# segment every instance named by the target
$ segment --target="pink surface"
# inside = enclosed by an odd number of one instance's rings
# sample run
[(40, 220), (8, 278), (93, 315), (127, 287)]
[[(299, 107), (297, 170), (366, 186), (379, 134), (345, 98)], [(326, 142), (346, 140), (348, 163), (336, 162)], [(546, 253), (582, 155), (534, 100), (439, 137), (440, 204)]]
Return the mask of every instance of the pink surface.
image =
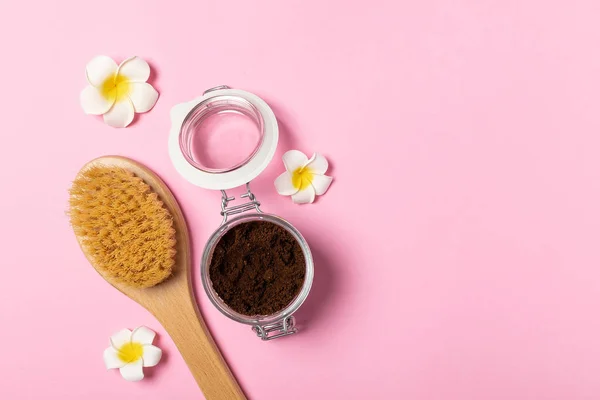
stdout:
[[(277, 1), (256, 3), (245, 1), (68, 1), (0, 1), (2, 155), (0, 159), (2, 278), (0, 282), (0, 399), (201, 399), (201, 394), (171, 340), (151, 315), (106, 284), (91, 268), (79, 250), (65, 214), (69, 183), (83, 163), (102, 154), (124, 154), (149, 165), (168, 182), (182, 205), (191, 228), (196, 266), (206, 239), (219, 223), (219, 194), (194, 187), (176, 173), (166, 153), (170, 106), (197, 97), (204, 89), (223, 83), (257, 93), (271, 104), (282, 125), (277, 157), (253, 185), (266, 210), (286, 217), (302, 231), (313, 248), (316, 264), (314, 290), (297, 315), (302, 331), (298, 336), (263, 344), (247, 328), (223, 317), (210, 304), (195, 275), (198, 301), (209, 326), (246, 393), (253, 399), (600, 399), (600, 283), (598, 243), (600, 232), (600, 1), (540, 1)], [(77, 97), (85, 84), (84, 65), (98, 53), (121, 59), (134, 54), (149, 60), (154, 71), (151, 81), (162, 95), (155, 108), (126, 130), (115, 130), (81, 111)], [(166, 358), (142, 383), (131, 383), (104, 369), (101, 356), (111, 332), (144, 324), (156, 330)], [(284, 169), (279, 157), (290, 148), (322, 152), (331, 160), (334, 185), (315, 205), (299, 206), (276, 194), (271, 182)]]

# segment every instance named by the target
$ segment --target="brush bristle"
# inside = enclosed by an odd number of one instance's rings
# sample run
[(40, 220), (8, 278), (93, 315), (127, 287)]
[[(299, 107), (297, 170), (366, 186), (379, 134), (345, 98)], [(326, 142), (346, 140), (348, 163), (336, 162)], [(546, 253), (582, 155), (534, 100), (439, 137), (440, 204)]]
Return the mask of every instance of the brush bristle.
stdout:
[(114, 279), (133, 287), (151, 287), (167, 279), (171, 274), (175, 264), (176, 242), (172, 216), (149, 185), (129, 171), (121, 168), (105, 166), (93, 166), (81, 172), (73, 183), (70, 192), (70, 207), (69, 216), (75, 233), (84, 251), (96, 266)]

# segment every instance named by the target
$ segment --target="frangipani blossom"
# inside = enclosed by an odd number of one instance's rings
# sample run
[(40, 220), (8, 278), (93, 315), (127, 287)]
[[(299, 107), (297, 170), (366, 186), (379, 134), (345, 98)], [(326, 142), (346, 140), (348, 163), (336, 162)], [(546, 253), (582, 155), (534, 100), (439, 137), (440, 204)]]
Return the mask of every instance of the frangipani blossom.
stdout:
[(111, 336), (110, 341), (110, 347), (105, 350), (103, 356), (105, 365), (107, 369), (119, 368), (123, 378), (129, 381), (138, 381), (144, 379), (143, 367), (152, 367), (158, 364), (162, 355), (162, 350), (152, 344), (156, 333), (146, 327), (142, 326), (135, 329), (133, 332), (128, 329), (124, 329)]
[(102, 115), (106, 124), (115, 127), (126, 127), (132, 122), (135, 113), (143, 113), (149, 111), (155, 104), (158, 98), (158, 93), (150, 84), (146, 83), (150, 75), (150, 68), (147, 62), (138, 57), (129, 57), (118, 66), (114, 60), (107, 56), (97, 56), (86, 65), (86, 75), (89, 85), (81, 91), (80, 102), (85, 114)]
[(328, 166), (328, 162), (322, 155), (315, 153), (309, 160), (305, 154), (297, 150), (290, 150), (283, 155), (283, 160), (286, 171), (276, 179), (274, 183), (277, 191), (281, 195), (292, 196), (292, 201), (297, 204), (310, 203), (314, 201), (316, 195), (323, 195), (329, 187), (333, 178), (323, 175), (327, 172)]

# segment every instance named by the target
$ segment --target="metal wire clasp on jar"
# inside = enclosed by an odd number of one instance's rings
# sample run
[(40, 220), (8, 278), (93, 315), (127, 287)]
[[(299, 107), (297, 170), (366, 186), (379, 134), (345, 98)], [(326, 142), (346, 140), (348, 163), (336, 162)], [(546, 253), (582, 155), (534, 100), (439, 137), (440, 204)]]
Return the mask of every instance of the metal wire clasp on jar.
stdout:
[[(208, 90), (199, 98), (190, 102), (177, 105), (171, 111), (172, 126), (169, 139), (169, 153), (174, 164), (179, 173), (190, 182), (203, 188), (221, 191), (221, 214), (223, 218), (221, 225), (210, 237), (204, 249), (201, 264), (201, 274), (203, 286), (212, 304), (224, 315), (235, 321), (252, 326), (252, 330), (263, 340), (269, 340), (293, 334), (298, 331), (293, 314), (302, 304), (308, 295), (313, 281), (314, 269), (313, 261), (309, 246), (304, 238), (296, 228), (283, 218), (262, 212), (259, 201), (250, 189), (250, 182), (264, 170), (273, 157), (278, 141), (278, 128), (276, 119), (270, 107), (256, 95), (224, 86), (221, 86)], [(245, 315), (234, 310), (218, 295), (211, 282), (210, 267), (215, 248), (224, 235), (238, 225), (258, 221), (272, 223), (284, 229), (291, 235), (300, 246), (304, 259), (305, 269), (304, 280), (298, 294), (283, 308), (269, 315)], [(211, 166), (194, 152), (194, 140), (207, 131), (208, 119), (232, 114), (246, 119), (252, 124), (247, 128), (257, 135), (254, 148), (249, 149), (248, 154), (229, 165)], [(245, 192), (241, 196), (242, 203), (233, 204), (235, 198), (227, 194), (228, 190), (245, 184)]]

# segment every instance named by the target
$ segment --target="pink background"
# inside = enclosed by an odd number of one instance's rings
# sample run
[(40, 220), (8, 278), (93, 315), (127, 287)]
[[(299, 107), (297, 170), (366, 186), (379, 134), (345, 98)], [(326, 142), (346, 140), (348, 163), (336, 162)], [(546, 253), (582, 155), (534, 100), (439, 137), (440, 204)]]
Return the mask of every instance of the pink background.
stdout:
[[(148, 165), (166, 180), (178, 198), (191, 228), (196, 267), (206, 239), (219, 223), (219, 194), (194, 187), (176, 173), (166, 153), (170, 107), (200, 95), (204, 89), (223, 83), (257, 93), (270, 103), (282, 125), (277, 157), (253, 185), (266, 210), (286, 217), (302, 231), (313, 248), (316, 264), (315, 287), (297, 316), (303, 332), (284, 340), (263, 344), (248, 329), (225, 318), (210, 305), (196, 274), (197, 297), (204, 316), (241, 385), (251, 399), (600, 399), (600, 283), (598, 241), (600, 233), (600, 4), (597, 0), (545, 1), (500, 0), (348, 1), (95, 1), (0, 1), (2, 155), (0, 159), (2, 275), (0, 281), (0, 399), (197, 399), (202, 396), (172, 341), (151, 315), (106, 284), (88, 264), (79, 249), (65, 215), (70, 182), (84, 162), (104, 154), (127, 155)], [(126, 130), (115, 130), (81, 111), (78, 97), (85, 84), (84, 65), (98, 53), (118, 59), (137, 54), (152, 63), (154, 85), (162, 94), (155, 108)], [(166, 359), (141, 383), (125, 382), (116, 371), (105, 372), (101, 356), (111, 332), (144, 324), (157, 331)], [(331, 160), (334, 185), (315, 205), (298, 206), (276, 193), (271, 183), (282, 170), (281, 154), (291, 148), (321, 152)]]

